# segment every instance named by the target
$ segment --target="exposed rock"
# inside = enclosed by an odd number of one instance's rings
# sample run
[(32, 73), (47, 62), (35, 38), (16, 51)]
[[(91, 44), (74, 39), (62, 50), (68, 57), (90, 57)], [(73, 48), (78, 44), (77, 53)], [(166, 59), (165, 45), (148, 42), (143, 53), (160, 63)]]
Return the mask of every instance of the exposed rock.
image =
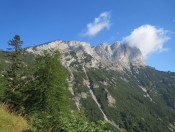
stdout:
[(81, 98), (82, 98), (86, 99), (87, 97), (87, 93), (83, 92), (81, 94)]
[(113, 107), (116, 102), (116, 101), (112, 96), (107, 89), (108, 88), (105, 88), (106, 94), (107, 92), (107, 97), (108, 105), (111, 107)]
[(113, 107), (116, 102), (116, 101), (108, 92), (107, 97), (108, 101), (108, 105), (111, 107)]
[(81, 107), (80, 101), (80, 97), (79, 96), (75, 96), (74, 101), (75, 99), (75, 104), (78, 110), (80, 110), (80, 105)]
[(94, 88), (98, 88), (100, 87), (96, 84), (94, 84)]
[(84, 79), (83, 82), (84, 85), (89, 85), (89, 81)]
[[(41, 54), (45, 50), (59, 50), (62, 54), (62, 62), (65, 66), (69, 67), (71, 63), (76, 61), (80, 63), (85, 63), (84, 65), (87, 67), (93, 67), (97, 68), (100, 67), (107, 68), (115, 70), (120, 70), (120, 71), (125, 69), (130, 70), (130, 66), (131, 64), (135, 66), (144, 66), (144, 62), (143, 57), (139, 49), (135, 47), (132, 47), (128, 45), (121, 42), (117, 42), (111, 45), (109, 44), (104, 43), (99, 45), (95, 47), (91, 47), (90, 44), (91, 43), (76, 41), (68, 41), (59, 40), (48, 43), (47, 43), (33, 47), (30, 47), (26, 49), (26, 51), (31, 52), (35, 54)], [(74, 58), (71, 54), (71, 51), (72, 52), (76, 53), (75, 54)], [(82, 61), (86, 59), (89, 61), (88, 62), (84, 62)]]
[(134, 65), (144, 65), (144, 62), (143, 57), (139, 49), (135, 47), (130, 47), (129, 45), (121, 43), (122, 42), (117, 42), (111, 45), (107, 44), (102, 44), (98, 46), (97, 46), (94, 48), (97, 54), (103, 58), (104, 58), (112, 62), (114, 65), (115, 67), (115, 63), (117, 65), (120, 65), (127, 68), (128, 67), (130, 67), (130, 63), (132, 63)]
[(107, 81), (103, 81), (103, 85), (106, 86), (108, 86), (108, 82)]

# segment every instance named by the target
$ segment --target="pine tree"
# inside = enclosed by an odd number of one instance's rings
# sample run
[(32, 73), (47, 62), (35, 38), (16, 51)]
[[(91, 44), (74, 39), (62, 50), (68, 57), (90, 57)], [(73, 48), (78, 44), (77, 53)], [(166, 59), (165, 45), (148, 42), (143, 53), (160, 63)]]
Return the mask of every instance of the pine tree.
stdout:
[(2, 70), (2, 66), (0, 64), (0, 102), (2, 102), (4, 98), (5, 84), (4, 75), (3, 77)]
[(68, 99), (70, 97), (65, 97), (69, 95), (68, 89), (68, 85), (66, 80), (67, 78), (67, 71), (62, 65), (59, 59), (59, 55), (53, 51), (50, 53), (46, 52), (42, 55), (38, 55), (35, 60), (35, 66), (33, 78), (32, 82), (31, 82), (26, 90), (26, 96), (28, 93), (28, 98), (26, 98), (26, 100), (25, 104), (27, 104), (26, 107), (35, 108), (52, 113), (56, 113), (60, 111), (60, 109), (65, 109), (62, 107), (66, 107), (65, 103), (66, 104), (68, 105)]
[(22, 88), (22, 81), (23, 83), (22, 74), (23, 63), (22, 60), (22, 54), (23, 52), (21, 47), (23, 42), (21, 40), (19, 35), (15, 35), (13, 39), (8, 42), (8, 44), (10, 47), (9, 49), (8, 47), (7, 59), (9, 63), (9, 66), (6, 72), (5, 77), (5, 78), (7, 82), (7, 90), (5, 92), (5, 100), (4, 98), (5, 103), (9, 104), (11, 108), (16, 109), (14, 110), (19, 110), (20, 105), (21, 107), (22, 100), (21, 96), (23, 95), (21, 94)]

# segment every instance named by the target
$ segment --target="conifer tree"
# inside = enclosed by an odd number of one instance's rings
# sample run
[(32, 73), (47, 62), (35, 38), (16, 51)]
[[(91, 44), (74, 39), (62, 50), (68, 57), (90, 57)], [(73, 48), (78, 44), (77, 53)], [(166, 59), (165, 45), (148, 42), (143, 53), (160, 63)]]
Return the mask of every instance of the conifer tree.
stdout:
[(62, 65), (59, 59), (59, 54), (53, 51), (51, 52), (53, 53), (44, 52), (44, 54), (40, 55), (37, 56), (35, 60), (35, 67), (34, 71), (33, 80), (29, 85), (25, 93), (28, 94), (28, 98), (26, 98), (26, 102), (27, 106), (33, 108), (35, 107), (40, 110), (49, 112), (53, 113), (57, 113), (61, 109), (65, 109), (62, 107), (66, 107), (66, 105), (65, 105), (69, 99), (67, 97), (69, 93), (68, 90), (68, 85), (66, 80), (67, 76), (67, 71)]
[(22, 102), (21, 96), (22, 97), (21, 93), (22, 87), (22, 73), (23, 63), (21, 58), (22, 54), (22, 49), (21, 47), (23, 42), (21, 40), (19, 35), (15, 35), (13, 39), (8, 42), (8, 44), (10, 47), (9, 49), (8, 47), (7, 60), (9, 62), (9, 66), (6, 72), (5, 77), (5, 78), (7, 82), (7, 90), (5, 92), (5, 100), (4, 98), (5, 103), (9, 104), (11, 108), (18, 110)]
[(0, 64), (0, 101), (1, 103), (4, 97), (5, 83), (4, 77), (2, 73), (2, 66)]

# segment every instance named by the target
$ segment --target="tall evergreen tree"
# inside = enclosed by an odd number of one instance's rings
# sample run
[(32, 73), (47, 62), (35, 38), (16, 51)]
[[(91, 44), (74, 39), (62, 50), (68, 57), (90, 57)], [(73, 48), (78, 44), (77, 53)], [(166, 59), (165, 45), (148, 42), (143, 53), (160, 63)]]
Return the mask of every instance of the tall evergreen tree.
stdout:
[(5, 93), (5, 99), (4, 101), (8, 104), (14, 109), (18, 110), (21, 105), (22, 101), (21, 97), (22, 83), (22, 70), (23, 66), (22, 57), (22, 49), (21, 47), (23, 42), (21, 40), (19, 35), (15, 35), (13, 39), (8, 42), (8, 44), (10, 47), (9, 49), (8, 47), (7, 59), (9, 62), (9, 66), (5, 75), (5, 78), (7, 82), (7, 89)]
[(28, 94), (28, 98), (26, 98), (26, 103), (28, 107), (36, 108), (45, 111), (53, 113), (57, 113), (58, 112), (65, 107), (69, 97), (65, 97), (69, 95), (68, 89), (68, 85), (66, 80), (67, 78), (67, 71), (62, 65), (59, 59), (59, 55), (53, 51), (52, 50), (52, 54), (47, 52), (46, 52), (42, 55), (38, 55), (36, 58), (35, 63), (33, 79), (31, 83), (29, 83), (29, 85), (25, 93)]
[(5, 81), (4, 77), (2, 73), (2, 66), (0, 64), (0, 102), (3, 101), (5, 88)]

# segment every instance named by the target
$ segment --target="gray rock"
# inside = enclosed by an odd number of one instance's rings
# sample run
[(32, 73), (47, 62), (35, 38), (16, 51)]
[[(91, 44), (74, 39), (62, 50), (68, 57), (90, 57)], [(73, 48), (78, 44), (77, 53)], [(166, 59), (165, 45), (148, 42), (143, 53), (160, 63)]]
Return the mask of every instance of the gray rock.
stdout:
[[(140, 50), (138, 48), (129, 46), (128, 44), (120, 42), (117, 42), (111, 45), (106, 43), (101, 44), (94, 47), (90, 47), (90, 43), (77, 41), (67, 41), (59, 40), (55, 41), (39, 45), (34, 47), (30, 47), (25, 50), (27, 51), (36, 54), (42, 54), (44, 50), (51, 50), (49, 49), (55, 50), (59, 50), (62, 55), (62, 63), (68, 67), (72, 62), (77, 61), (78, 61), (80, 64), (85, 57), (83, 53), (86, 53), (92, 57), (92, 59), (84, 65), (88, 67), (94, 67), (98, 68), (99, 66), (103, 67), (107, 67), (109, 69), (116, 69), (120, 70), (127, 69), (129, 70), (131, 65), (138, 66), (144, 66), (144, 60)], [(65, 59), (64, 53), (70, 53), (71, 51), (75, 52), (78, 60), (69, 56), (69, 59)]]

